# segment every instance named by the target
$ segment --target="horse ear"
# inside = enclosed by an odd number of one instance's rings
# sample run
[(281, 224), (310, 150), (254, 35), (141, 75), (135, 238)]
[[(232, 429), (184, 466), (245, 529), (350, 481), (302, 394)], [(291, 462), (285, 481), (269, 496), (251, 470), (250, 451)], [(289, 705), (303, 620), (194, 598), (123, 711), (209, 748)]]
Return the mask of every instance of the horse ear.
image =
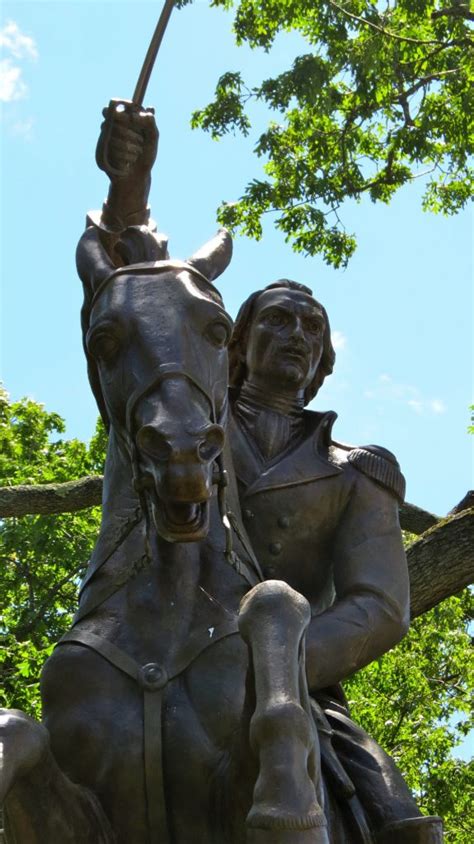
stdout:
[(99, 230), (94, 226), (89, 226), (81, 237), (78, 244), (76, 254), (76, 262), (77, 270), (88, 296), (91, 296), (103, 280), (109, 276), (116, 268), (108, 255), (106, 250), (101, 242)]
[(232, 256), (232, 239), (230, 234), (226, 229), (221, 228), (214, 237), (203, 246), (192, 256), (186, 261), (200, 272), (210, 281), (212, 281), (223, 273), (229, 264)]

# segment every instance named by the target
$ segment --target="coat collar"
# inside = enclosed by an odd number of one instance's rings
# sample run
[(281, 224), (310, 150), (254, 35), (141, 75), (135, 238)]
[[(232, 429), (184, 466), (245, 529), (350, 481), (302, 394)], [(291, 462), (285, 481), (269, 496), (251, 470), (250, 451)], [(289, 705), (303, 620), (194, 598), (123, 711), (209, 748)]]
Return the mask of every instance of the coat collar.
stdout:
[(281, 458), (266, 466), (259, 459), (256, 452), (238, 423), (232, 415), (230, 422), (230, 439), (236, 473), (239, 480), (245, 487), (245, 497), (270, 489), (289, 487), (307, 483), (323, 478), (339, 474), (342, 470), (326, 458), (323, 453), (330, 440), (330, 433), (337, 414), (331, 411), (324, 413), (304, 411), (307, 427), (307, 431), (300, 444)]

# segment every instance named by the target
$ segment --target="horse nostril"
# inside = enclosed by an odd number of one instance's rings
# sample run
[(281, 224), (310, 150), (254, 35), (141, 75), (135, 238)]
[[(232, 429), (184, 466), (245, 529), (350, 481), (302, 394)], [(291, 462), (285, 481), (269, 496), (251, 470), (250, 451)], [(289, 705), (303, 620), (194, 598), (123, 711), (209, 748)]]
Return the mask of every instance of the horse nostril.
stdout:
[(151, 426), (143, 426), (139, 431), (136, 438), (139, 449), (158, 460), (165, 461), (169, 460), (171, 452), (171, 448), (166, 440), (156, 429)]
[(224, 443), (224, 433), (222, 428), (216, 425), (210, 428), (206, 433), (204, 439), (202, 439), (198, 446), (198, 453), (199, 459), (203, 462), (208, 463), (214, 460), (221, 453)]

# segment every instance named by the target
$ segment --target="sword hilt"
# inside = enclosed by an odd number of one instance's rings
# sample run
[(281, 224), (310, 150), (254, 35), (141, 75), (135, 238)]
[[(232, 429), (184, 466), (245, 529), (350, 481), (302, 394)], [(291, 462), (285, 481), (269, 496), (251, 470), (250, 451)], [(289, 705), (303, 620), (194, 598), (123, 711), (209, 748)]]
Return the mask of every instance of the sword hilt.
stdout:
[(138, 113), (145, 112), (154, 113), (154, 109), (145, 109), (139, 104), (129, 100), (115, 98), (110, 100), (109, 104), (105, 113), (105, 118), (96, 153), (96, 158), (99, 168), (104, 170), (110, 175), (119, 178), (125, 178), (128, 174), (128, 168), (121, 170), (115, 167), (110, 160), (110, 142), (117, 115), (125, 111)]

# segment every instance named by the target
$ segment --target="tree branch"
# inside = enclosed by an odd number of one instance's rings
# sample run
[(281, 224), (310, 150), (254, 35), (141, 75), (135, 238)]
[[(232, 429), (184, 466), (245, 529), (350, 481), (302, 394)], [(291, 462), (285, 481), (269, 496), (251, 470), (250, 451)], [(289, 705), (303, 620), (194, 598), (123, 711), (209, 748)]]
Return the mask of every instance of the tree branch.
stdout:
[(436, 39), (426, 40), (422, 40), (400, 35), (384, 28), (367, 19), (354, 14), (333, 0), (326, 0), (329, 4), (351, 19), (361, 24), (369, 27), (390, 38), (401, 41), (421, 45), (425, 44), (429, 45), (434, 44), (441, 44), (442, 42)]
[(401, 528), (406, 531), (419, 536), (439, 522), (439, 517), (412, 504), (405, 502), (400, 506), (399, 515)]
[[(89, 507), (101, 505), (103, 476), (97, 475), (84, 477), (80, 479), (63, 483), (30, 485), (19, 485), (7, 487), (0, 487), (0, 518), (17, 517), (28, 515), (52, 515), (60, 513), (75, 512)], [(418, 535), (435, 525), (439, 521), (439, 517), (409, 503), (405, 503), (400, 508), (400, 522), (403, 529)], [(458, 512), (464, 501), (469, 507), (469, 492), (463, 500), (452, 512)]]
[[(446, 598), (457, 593), (474, 580), (474, 494), (471, 490), (453, 510), (451, 515), (444, 519), (406, 502), (400, 508), (400, 524), (403, 529), (421, 536), (407, 550), (412, 596), (412, 617), (422, 614)], [(0, 518), (19, 517), (29, 514), (49, 515), (76, 511), (101, 504), (103, 476), (90, 476), (65, 483), (37, 485), (23, 485), (0, 488)]]
[(30, 514), (50, 515), (67, 512), (73, 512), (101, 504), (103, 476), (88, 476), (77, 480), (62, 483), (33, 485), (20, 485), (8, 487), (0, 487), (0, 518), (11, 517), (19, 517)]
[(408, 548), (407, 552), (411, 589), (411, 608), (412, 618), (422, 614), (450, 596), (457, 593), (474, 581), (474, 509), (470, 509), (451, 517), (441, 520)]
[(469, 5), (457, 2), (455, 6), (447, 7), (433, 11), (430, 19), (435, 20), (441, 17), (460, 17), (474, 22), (474, 11), (469, 10)]

